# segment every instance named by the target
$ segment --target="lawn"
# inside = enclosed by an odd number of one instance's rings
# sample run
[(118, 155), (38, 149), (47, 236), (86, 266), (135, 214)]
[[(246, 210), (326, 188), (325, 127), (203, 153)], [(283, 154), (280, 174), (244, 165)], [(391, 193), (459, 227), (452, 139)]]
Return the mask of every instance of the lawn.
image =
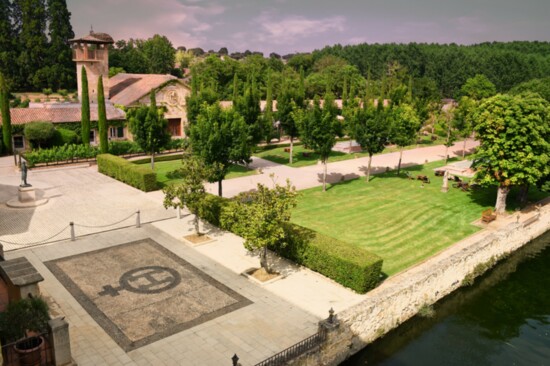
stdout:
[[(293, 163), (289, 165), (289, 159), (290, 153), (283, 151), (289, 146), (279, 146), (275, 145), (271, 147), (265, 147), (253, 154), (255, 156), (280, 164), (286, 165), (292, 167), (300, 167), (312, 165), (315, 165), (319, 159), (318, 154), (306, 148), (300, 143), (293, 146)], [(332, 151), (328, 162), (334, 162), (368, 156), (368, 153), (364, 152), (350, 154), (336, 151)], [(415, 148), (441, 144), (443, 143), (443, 139), (439, 138), (433, 142), (428, 136), (423, 136), (419, 142), (419, 144), (412, 145), (406, 148), (406, 150)], [(398, 147), (392, 146), (387, 148), (381, 153), (388, 153), (398, 151)]]
[[(179, 158), (176, 160), (155, 162), (155, 171), (157, 174), (157, 181), (161, 187), (162, 186), (176, 182), (180, 179), (177, 173), (173, 173), (181, 167), (181, 161)], [(244, 166), (238, 165), (233, 165), (229, 168), (229, 172), (225, 179), (230, 179), (245, 176), (257, 174), (257, 171), (248, 168)], [(148, 160), (148, 162), (142, 164), (150, 164)]]
[[(420, 181), (407, 179), (402, 173), (398, 178), (394, 172), (376, 175), (368, 185), (364, 178), (333, 185), (325, 194), (320, 187), (301, 191), (298, 205), (293, 213), (292, 221), (298, 224), (315, 230), (319, 232), (370, 250), (384, 259), (383, 272), (388, 275), (393, 275), (431, 256), (479, 230), (472, 222), (480, 218), (481, 211), (494, 206), (496, 195), (496, 188), (480, 189), (470, 192), (464, 192), (450, 186), (448, 193), (441, 193), (442, 177), (434, 177), (433, 168), (443, 165), (443, 162), (435, 162), (406, 169), (414, 176), (421, 174), (426, 175), (430, 178), (431, 184), (422, 185)], [(529, 197), (530, 201), (537, 201), (547, 196), (531, 188)], [(511, 191), (508, 201), (508, 209), (515, 210), (515, 192)]]

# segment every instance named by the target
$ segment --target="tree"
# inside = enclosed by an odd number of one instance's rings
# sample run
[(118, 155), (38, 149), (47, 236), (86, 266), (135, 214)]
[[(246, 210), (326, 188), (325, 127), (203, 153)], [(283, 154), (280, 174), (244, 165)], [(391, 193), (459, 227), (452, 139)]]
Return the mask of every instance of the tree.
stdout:
[(516, 95), (523, 93), (528, 92), (538, 93), (543, 98), (550, 102), (550, 77), (539, 79), (534, 79), (527, 82), (522, 83), (516, 86), (509, 91), (509, 94)]
[(262, 184), (258, 184), (255, 193), (242, 193), (233, 200), (228, 206), (224, 207), (221, 216), (221, 222), (224, 227), (233, 226), (235, 232), (239, 233), (245, 240), (244, 245), (247, 250), (260, 250), (260, 264), (267, 272), (271, 273), (267, 258), (267, 248), (282, 244), (285, 234), (285, 226), (289, 223), (291, 216), (291, 209), (296, 206), (297, 192), (287, 179), (286, 186), (275, 185), (272, 190)]
[(48, 84), (49, 87), (57, 90), (63, 87), (72, 86), (75, 84), (74, 71), (74, 65), (72, 59), (72, 51), (67, 41), (75, 37), (70, 21), (71, 14), (67, 8), (66, 0), (47, 0), (48, 37), (49, 41), (47, 52), (48, 58), (46, 68)]
[(244, 95), (236, 99), (235, 110), (243, 117), (246, 124), (248, 125), (252, 142), (256, 144), (261, 140), (262, 134), (259, 118), (261, 113), (260, 96), (256, 86), (256, 82), (249, 77), (245, 86)]
[(470, 98), (465, 96), (460, 98), (458, 106), (455, 110), (453, 124), (454, 127), (457, 131), (460, 137), (464, 139), (462, 153), (462, 158), (465, 158), (466, 144), (467, 140), (472, 134), (474, 126), (474, 114), (477, 107), (477, 102)]
[(83, 145), (89, 146), (90, 141), (90, 111), (89, 94), (87, 74), (86, 70), (84, 66), (82, 66), (81, 73), (82, 84), (81, 105), (81, 136)]
[(158, 109), (156, 104), (155, 91), (151, 89), (150, 96), (150, 106), (141, 106), (129, 112), (129, 126), (135, 142), (145, 151), (151, 154), (151, 169), (154, 170), (154, 156), (170, 141), (170, 136), (167, 130), (167, 121), (164, 117), (164, 113), (162, 109)]
[(269, 72), (268, 79), (266, 95), (266, 101), (265, 110), (263, 116), (263, 124), (262, 131), (263, 137), (266, 143), (269, 144), (271, 140), (273, 131), (273, 85), (271, 75)]
[(199, 211), (206, 196), (204, 184), (208, 179), (210, 172), (202, 160), (196, 156), (188, 155), (184, 155), (181, 168), (177, 171), (182, 178), (176, 183), (167, 186), (162, 190), (165, 195), (163, 204), (165, 208), (171, 207), (180, 209), (186, 207), (194, 217), (194, 226), (196, 235), (201, 235), (199, 228)]
[(315, 98), (313, 106), (305, 110), (298, 109), (292, 116), (296, 119), (301, 138), (303, 143), (317, 153), (323, 165), (323, 191), (326, 191), (327, 162), (331, 152), (336, 142), (336, 135), (341, 135), (341, 127), (337, 117), (337, 108), (334, 102), (334, 97), (329, 92), (325, 97), (323, 108), (321, 108), (319, 97)]
[(370, 100), (364, 102), (362, 107), (357, 106), (350, 117), (351, 121), (351, 126), (350, 131), (351, 135), (357, 142), (363, 150), (367, 151), (369, 156), (366, 181), (368, 183), (370, 179), (371, 167), (372, 159), (373, 155), (382, 152), (389, 139), (390, 130), (386, 118), (386, 112), (381, 102), (375, 108)]
[(4, 75), (4, 77), (8, 79), (11, 73), (15, 71), (13, 67), (9, 67), (14, 63), (16, 49), (14, 29), (13, 29), (11, 20), (12, 14), (12, 7), (9, 0), (0, 0), (0, 73)]
[(284, 79), (282, 89), (277, 99), (278, 118), (281, 126), (290, 139), (290, 150), (289, 163), (292, 164), (293, 160), (293, 145), (294, 139), (298, 136), (299, 132), (294, 117), (296, 109), (305, 108), (305, 89), (303, 75), (302, 71), (300, 79), (300, 83), (297, 89), (291, 90), (290, 80)]
[(218, 182), (218, 194), (222, 197), (222, 182), (228, 172), (231, 164), (245, 164), (250, 162), (251, 150), (251, 146), (248, 133), (248, 127), (241, 116), (232, 108), (222, 109), (217, 103), (210, 106), (203, 104), (196, 122), (190, 126), (190, 141), (193, 154), (197, 155), (203, 159), (207, 167), (212, 170), (209, 180), (211, 182)]
[(51, 122), (44, 122), (36, 121), (24, 125), (24, 134), (26, 138), (31, 144), (34, 147), (42, 148), (42, 145), (47, 144), (54, 136), (55, 132), (55, 128)]
[(99, 138), (100, 152), (103, 154), (108, 153), (108, 130), (106, 113), (105, 96), (104, 97), (103, 79), (100, 74), (98, 81), (98, 89), (97, 93), (98, 97), (98, 122)]
[(397, 174), (399, 174), (401, 165), (403, 151), (405, 147), (413, 143), (415, 140), (417, 133), (421, 126), (420, 122), (413, 107), (407, 104), (402, 104), (398, 106), (392, 106), (390, 111), (391, 121), (391, 139), (400, 149), (400, 153)]
[(498, 189), (495, 210), (498, 214), (504, 214), (506, 207), (506, 198), (512, 186), (535, 185), (550, 174), (550, 110), (549, 103), (537, 95), (527, 94), (516, 96), (511, 96), (499, 94), (482, 102), (475, 116), (477, 122), (475, 130), (480, 143), (475, 158), (476, 180), (485, 185), (497, 185)]
[(453, 146), (455, 139), (455, 132), (453, 123), (454, 117), (454, 113), (455, 107), (451, 105), (447, 106), (449, 107), (444, 108), (441, 112), (440, 116), (442, 124), (443, 124), (446, 131), (446, 137), (444, 145), (446, 147), (445, 152), (445, 164), (447, 164), (449, 156), (448, 151), (449, 147)]
[(175, 61), (175, 54), (176, 52), (171, 43), (166, 36), (161, 36), (155, 33), (155, 35), (142, 43), (142, 51), (147, 61), (148, 72), (152, 74), (169, 74), (174, 67)]
[(473, 78), (469, 78), (466, 82), (461, 89), (461, 93), (463, 96), (467, 96), (476, 100), (479, 100), (490, 97), (496, 94), (496, 87), (486, 76), (481, 74), (476, 74)]
[(9, 101), (9, 90), (4, 76), (0, 72), (0, 112), (2, 119), (2, 132), (3, 144), (5, 149), (8, 154), (11, 154), (13, 150), (12, 143), (12, 134), (11, 119)]

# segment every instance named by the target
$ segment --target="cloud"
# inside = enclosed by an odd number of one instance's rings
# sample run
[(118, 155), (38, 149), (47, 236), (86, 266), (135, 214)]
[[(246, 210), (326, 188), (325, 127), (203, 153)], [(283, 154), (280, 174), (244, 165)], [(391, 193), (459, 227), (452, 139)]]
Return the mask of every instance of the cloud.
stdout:
[(336, 16), (318, 19), (307, 18), (303, 16), (291, 15), (278, 19), (270, 12), (264, 12), (252, 22), (259, 27), (257, 37), (259, 41), (279, 45), (283, 44), (290, 45), (295, 44), (306, 38), (311, 38), (329, 32), (336, 32), (340, 33), (344, 32), (346, 20), (344, 16)]

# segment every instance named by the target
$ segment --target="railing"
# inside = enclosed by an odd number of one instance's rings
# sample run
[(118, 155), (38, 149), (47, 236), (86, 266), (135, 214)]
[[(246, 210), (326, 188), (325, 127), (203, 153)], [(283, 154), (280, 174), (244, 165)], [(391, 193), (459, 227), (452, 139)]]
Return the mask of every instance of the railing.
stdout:
[(46, 366), (53, 365), (52, 346), (50, 340), (50, 333), (45, 333), (38, 336), (43, 342), (33, 351), (19, 351), (15, 346), (26, 340), (3, 345), (1, 350), (3, 359), (3, 366), (18, 366), (26, 364), (40, 366)]
[(289, 361), (321, 345), (325, 338), (323, 334), (319, 332), (310, 337), (305, 339), (298, 343), (267, 359), (255, 365), (256, 366), (276, 366), (285, 365)]

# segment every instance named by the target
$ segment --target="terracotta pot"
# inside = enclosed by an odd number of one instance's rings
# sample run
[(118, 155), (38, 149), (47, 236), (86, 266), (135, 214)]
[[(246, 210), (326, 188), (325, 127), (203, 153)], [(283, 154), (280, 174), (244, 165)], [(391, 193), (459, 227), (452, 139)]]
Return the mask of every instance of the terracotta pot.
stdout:
[(23, 339), (17, 342), (14, 346), (15, 351), (18, 355), (19, 361), (20, 366), (36, 366), (41, 364), (41, 360), (42, 352), (44, 345), (45, 341), (42, 336), (36, 336)]

